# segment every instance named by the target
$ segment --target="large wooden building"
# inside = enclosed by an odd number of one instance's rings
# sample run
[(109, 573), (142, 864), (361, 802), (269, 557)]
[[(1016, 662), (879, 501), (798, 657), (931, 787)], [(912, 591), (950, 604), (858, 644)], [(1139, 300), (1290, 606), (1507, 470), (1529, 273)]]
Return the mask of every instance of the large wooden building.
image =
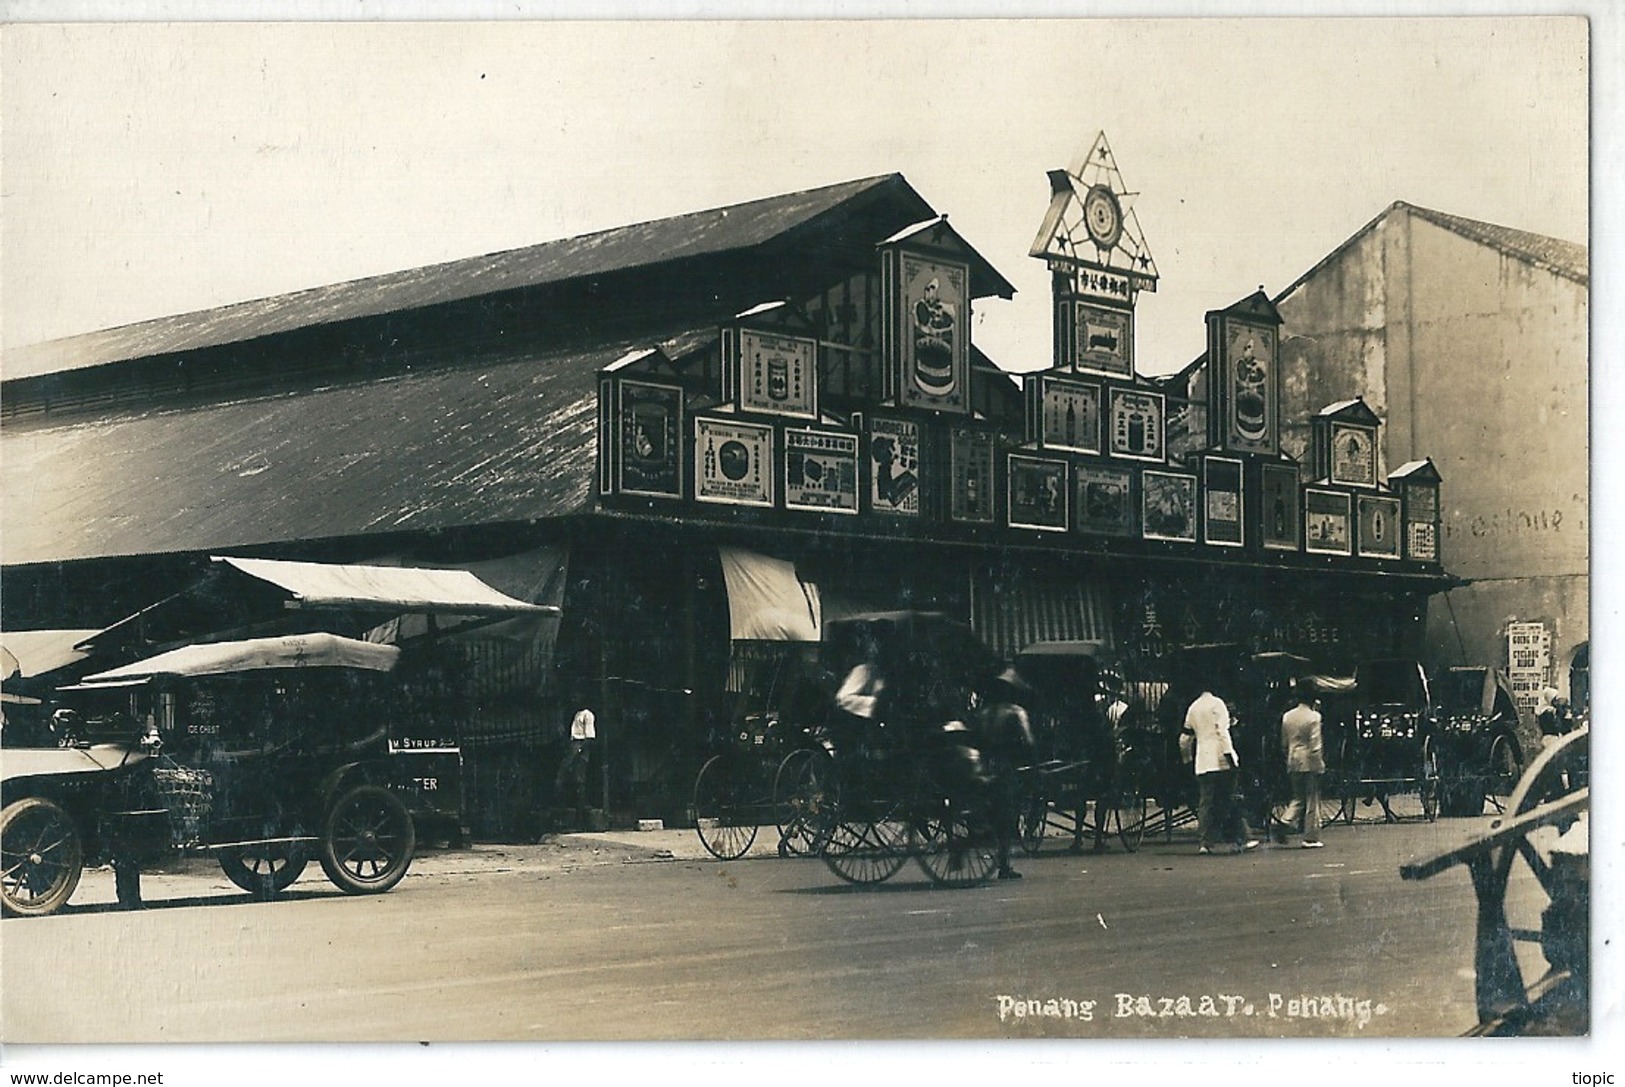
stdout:
[(1387, 479), (1371, 451), (1382, 426), (1358, 408), (1316, 416), (1321, 450), (1303, 463), (1289, 452), (1291, 393), (1281, 385), (1282, 312), (1260, 291), (1207, 318), (1215, 393), (1197, 431), (1181, 395), (1135, 373), (1134, 300), (1157, 276), (1108, 154), (1052, 176), (1052, 202), (1032, 251), (1053, 272), (1056, 356), (1041, 374), (1006, 374), (971, 343), (972, 309), (1013, 293), (1008, 281), (899, 175), (871, 178), (410, 271), (99, 332), (11, 353), (4, 363), (4, 629), (106, 626), (193, 582), (211, 554), (464, 567), (523, 600), (561, 605), (563, 619), (511, 624), (465, 643), (466, 707), (461, 722), (473, 828), (489, 838), (522, 832), (549, 792), (559, 730), (579, 701), (600, 711), (603, 794), (615, 815), (681, 818), (708, 735), (749, 708), (760, 670), (819, 635), (830, 617), (873, 608), (933, 608), (967, 620), (1000, 655), (1044, 639), (1101, 641), (1148, 692), (1159, 689), (1177, 647), (1213, 641), (1300, 652), (1324, 670), (1345, 671), (1362, 657), (1419, 651), (1428, 597), (1448, 585), (1439, 538), (1439, 481), (1428, 461)]

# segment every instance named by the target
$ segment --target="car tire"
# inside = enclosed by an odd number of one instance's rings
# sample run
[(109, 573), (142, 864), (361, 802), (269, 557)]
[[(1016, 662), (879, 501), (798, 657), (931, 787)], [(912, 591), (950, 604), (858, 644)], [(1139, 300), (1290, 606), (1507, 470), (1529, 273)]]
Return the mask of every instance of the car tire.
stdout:
[(69, 901), (81, 878), (84, 853), (78, 829), (69, 814), (55, 802), (43, 797), (26, 797), (6, 806), (0, 814), (0, 861), (3, 865), (3, 879), (0, 883), (0, 907), (9, 916), (43, 916), (53, 913)]
[(413, 818), (403, 802), (386, 788), (374, 785), (358, 785), (342, 792), (328, 809), (319, 846), (319, 861), (328, 879), (347, 894), (377, 894), (390, 890), (403, 878), (415, 854), (416, 834)]

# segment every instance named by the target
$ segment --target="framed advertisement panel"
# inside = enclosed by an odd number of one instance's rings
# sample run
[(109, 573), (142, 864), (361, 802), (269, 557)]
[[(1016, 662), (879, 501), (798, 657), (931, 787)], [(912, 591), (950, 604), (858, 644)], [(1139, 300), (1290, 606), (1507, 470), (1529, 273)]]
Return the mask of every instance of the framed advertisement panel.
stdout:
[(1312, 553), (1346, 555), (1352, 554), (1351, 496), (1348, 492), (1333, 491), (1309, 487), (1303, 493), (1305, 550)]
[(1126, 537), (1138, 536), (1138, 521), (1134, 490), (1135, 468), (1093, 462), (1078, 464), (1075, 469), (1074, 525), (1077, 531), (1090, 534)]
[(1076, 302), (1073, 309), (1073, 356), (1075, 369), (1131, 378), (1134, 374), (1133, 347), (1133, 311)]
[(1108, 394), (1106, 450), (1113, 456), (1162, 463), (1166, 461), (1166, 441), (1165, 426), (1166, 404), (1164, 395), (1125, 387), (1110, 387)]
[(817, 419), (817, 342), (813, 339), (741, 327), (733, 336), (737, 343), (737, 357), (732, 363), (738, 373), (736, 404), (741, 410), (811, 419)]
[(1030, 437), (1044, 448), (1087, 453), (1101, 453), (1101, 425), (1102, 417), (1101, 386), (1097, 383), (1058, 378), (1044, 373), (1027, 377)]
[(1298, 471), (1296, 465), (1261, 465), (1260, 476), (1260, 543), (1264, 549), (1298, 551), (1300, 544), (1300, 491)]
[(1219, 322), (1219, 379), (1216, 400), (1221, 422), (1218, 445), (1227, 450), (1274, 454), (1279, 452), (1279, 417), (1278, 328), (1225, 315)]
[(855, 515), (858, 511), (858, 439), (857, 434), (797, 428), (785, 428), (784, 490), (785, 508)]
[(1146, 470), (1141, 475), (1142, 535), (1144, 539), (1195, 542), (1197, 538), (1196, 477), (1187, 473)]
[(1400, 500), (1395, 496), (1359, 495), (1357, 500), (1358, 524), (1356, 543), (1357, 554), (1364, 557), (1399, 558), (1402, 546)]
[(1218, 546), (1240, 547), (1244, 544), (1243, 510), (1243, 465), (1240, 460), (1211, 456), (1202, 459), (1202, 538), (1205, 543)]
[(1425, 482), (1404, 482), (1405, 558), (1415, 561), (1434, 563), (1439, 562), (1439, 489), (1437, 483)]
[(965, 427), (955, 427), (950, 434), (950, 518), (954, 521), (977, 524), (990, 524), (996, 521), (995, 472), (996, 441), (993, 432)]
[(1007, 522), (1009, 527), (1065, 531), (1069, 522), (1068, 462), (1064, 460), (1035, 457), (1012, 453), (1008, 457)]
[(921, 515), (921, 484), (924, 477), (921, 458), (922, 440), (920, 424), (912, 419), (871, 418), (867, 430), (868, 507), (872, 512), (913, 517)]
[(887, 275), (893, 357), (889, 360), (896, 405), (962, 413), (970, 411), (969, 380), (969, 334), (970, 302), (968, 265), (904, 250), (892, 250), (884, 266)]
[(1374, 488), (1378, 483), (1375, 428), (1334, 424), (1330, 428), (1330, 480), (1335, 483)]
[(654, 497), (681, 498), (683, 489), (682, 466), (683, 392), (680, 387), (625, 380), (616, 381), (614, 488), (618, 493)]
[(774, 503), (774, 428), (769, 425), (706, 417), (695, 417), (695, 497), (697, 501), (735, 505), (771, 507)]

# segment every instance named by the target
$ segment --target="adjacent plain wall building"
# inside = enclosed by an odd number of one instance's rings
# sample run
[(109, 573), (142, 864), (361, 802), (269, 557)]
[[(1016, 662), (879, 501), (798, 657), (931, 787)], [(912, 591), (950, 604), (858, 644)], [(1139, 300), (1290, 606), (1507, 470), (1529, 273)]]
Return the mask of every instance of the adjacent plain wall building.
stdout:
[(1508, 668), (1525, 704), (1544, 680), (1586, 702), (1589, 652), (1588, 449), (1588, 254), (1586, 246), (1396, 202), (1274, 299), (1284, 320), (1282, 344), (1284, 441), (1298, 455), (1308, 443), (1308, 419), (1325, 404), (1360, 396), (1385, 422), (1381, 452), (1386, 474), (1415, 459), (1431, 457), (1447, 484), (1441, 516), (1443, 563), (1467, 583), (1429, 601), (1426, 640), (1431, 659), (1440, 664), (1489, 663)]

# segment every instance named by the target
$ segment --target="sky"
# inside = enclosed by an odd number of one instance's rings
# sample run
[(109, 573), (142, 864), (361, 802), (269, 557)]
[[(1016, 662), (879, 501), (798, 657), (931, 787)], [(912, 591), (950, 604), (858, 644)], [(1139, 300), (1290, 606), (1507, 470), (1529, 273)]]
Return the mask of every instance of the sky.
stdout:
[(1019, 289), (1015, 300), (980, 303), (972, 336), (1005, 369), (1032, 370), (1050, 362), (1049, 289), (1043, 263), (1027, 256), (1049, 200), (1046, 171), (1068, 165), (1106, 132), (1162, 280), (1138, 305), (1137, 352), (1142, 373), (1171, 372), (1204, 350), (1204, 315), (1263, 288), (1274, 295), (1396, 200), (1580, 242), (1588, 239), (1588, 29), (1583, 18), (891, 19), (824, 21), (542, 21), (26, 24), (6, 26), (0, 61), (0, 343), (8, 347), (863, 177), (898, 171)]

